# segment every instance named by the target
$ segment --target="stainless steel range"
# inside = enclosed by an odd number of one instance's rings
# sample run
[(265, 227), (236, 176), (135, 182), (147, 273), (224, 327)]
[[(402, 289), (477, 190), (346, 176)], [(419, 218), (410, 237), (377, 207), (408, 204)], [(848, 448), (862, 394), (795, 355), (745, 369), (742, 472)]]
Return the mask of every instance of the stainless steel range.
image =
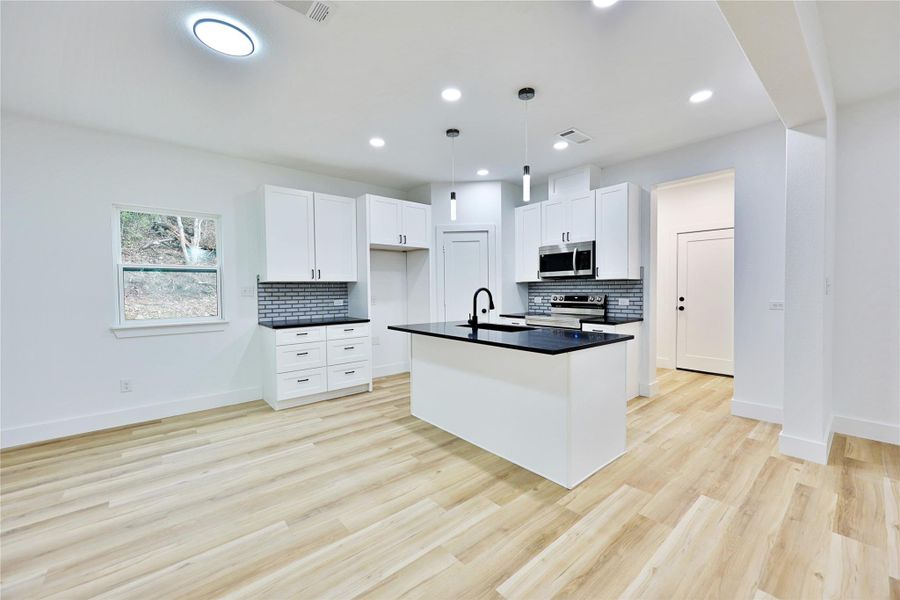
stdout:
[(581, 319), (588, 317), (604, 317), (607, 297), (604, 293), (596, 295), (551, 295), (551, 315), (538, 315), (530, 314), (526, 315), (526, 324), (534, 326), (555, 327), (577, 329), (581, 329)]

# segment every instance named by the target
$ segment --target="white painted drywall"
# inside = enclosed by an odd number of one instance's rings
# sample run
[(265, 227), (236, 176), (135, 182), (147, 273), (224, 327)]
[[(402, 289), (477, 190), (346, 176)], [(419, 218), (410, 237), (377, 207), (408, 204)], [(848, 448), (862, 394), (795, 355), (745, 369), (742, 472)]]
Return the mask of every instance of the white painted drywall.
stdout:
[[(401, 191), (203, 152), (163, 143), (56, 124), (4, 113), (2, 117), (2, 301), (2, 444), (8, 446), (260, 398), (261, 362), (256, 340), (256, 297), (241, 297), (239, 287), (255, 285), (257, 242), (252, 210), (258, 185), (266, 183), (356, 197), (367, 192), (403, 198)], [(223, 306), (229, 324), (223, 332), (117, 339), (109, 329), (114, 323), (116, 295), (113, 271), (110, 210), (115, 202), (222, 214), (221, 250), (225, 261)], [(119, 379), (132, 379), (134, 392), (119, 393)]]
[[(785, 129), (780, 123), (773, 123), (616, 165), (602, 166), (601, 178), (605, 186), (629, 180), (648, 190), (657, 184), (727, 169), (735, 170), (735, 394), (732, 409), (757, 417), (780, 422), (783, 403), (784, 357), (783, 312), (768, 309), (768, 302), (784, 300), (785, 210)], [(656, 304), (649, 286), (645, 286), (645, 314), (654, 314)], [(654, 344), (647, 343), (649, 352)]]
[(370, 277), (371, 293), (371, 322), (373, 361), (373, 375), (377, 377), (409, 371), (409, 355), (408, 334), (388, 330), (386, 326), (408, 323), (407, 268), (407, 254), (402, 252), (372, 250), (370, 254), (371, 273)]
[(834, 368), (833, 373), (835, 431), (900, 443), (900, 240), (900, 115), (900, 96), (895, 92), (878, 98), (838, 108), (837, 130), (837, 185), (836, 250), (834, 288)]
[(656, 189), (657, 205), (657, 319), (656, 323), (657, 335), (656, 354), (658, 368), (675, 368), (676, 358), (677, 257), (678, 233), (734, 227), (734, 173), (730, 171), (660, 186)]

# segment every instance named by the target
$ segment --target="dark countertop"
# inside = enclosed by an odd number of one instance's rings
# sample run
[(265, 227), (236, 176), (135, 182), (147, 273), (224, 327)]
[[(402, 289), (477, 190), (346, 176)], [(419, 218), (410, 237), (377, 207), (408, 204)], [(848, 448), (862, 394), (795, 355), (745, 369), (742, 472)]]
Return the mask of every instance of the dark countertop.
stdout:
[(493, 346), (551, 355), (556, 355), (635, 339), (630, 335), (585, 332), (578, 330), (542, 327), (520, 332), (505, 332), (483, 329), (474, 330), (461, 321), (395, 325), (387, 327), (391, 330), (452, 340)]
[[(581, 323), (585, 323), (607, 325), (618, 325), (643, 321), (642, 317), (621, 318), (611, 317), (586, 317), (579, 320)], [(499, 314), (500, 317), (509, 318), (527, 318), (527, 313), (507, 313), (505, 314)]]
[(263, 320), (258, 322), (259, 325), (265, 327), (273, 329), (281, 329), (320, 326), (337, 325), (361, 323), (367, 323), (371, 320), (367, 318), (345, 317), (337, 317), (333, 318), (288, 319), (281, 319)]

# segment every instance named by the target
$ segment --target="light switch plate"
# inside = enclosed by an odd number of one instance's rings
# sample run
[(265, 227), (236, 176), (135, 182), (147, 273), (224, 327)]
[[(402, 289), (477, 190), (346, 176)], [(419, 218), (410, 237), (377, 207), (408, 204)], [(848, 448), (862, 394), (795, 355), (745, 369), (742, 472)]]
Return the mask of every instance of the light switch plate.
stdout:
[(541, 297), (535, 297), (535, 303), (537, 303), (539, 304), (543, 302), (543, 298)]
[(631, 301), (627, 298), (619, 298), (618, 301), (618, 306), (629, 306)]
[(255, 294), (255, 290), (253, 286), (245, 286), (241, 288), (241, 296), (244, 297), (253, 297)]
[(784, 302), (769, 302), (769, 310), (779, 311), (783, 311), (784, 309)]
[(334, 300), (334, 306), (341, 306), (343, 305), (344, 301), (343, 299), (337, 299), (339, 300)]

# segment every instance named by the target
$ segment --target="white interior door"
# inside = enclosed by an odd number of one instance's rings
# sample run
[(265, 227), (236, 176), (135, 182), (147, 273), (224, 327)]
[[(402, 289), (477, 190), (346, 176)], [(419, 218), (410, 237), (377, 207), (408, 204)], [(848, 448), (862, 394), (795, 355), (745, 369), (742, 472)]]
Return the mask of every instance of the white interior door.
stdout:
[[(438, 295), (440, 307), (443, 311), (442, 321), (466, 321), (472, 309), (472, 300), (474, 292), (480, 287), (488, 287), (490, 279), (489, 274), (489, 250), (488, 233), (484, 231), (447, 231), (442, 234), (442, 251), (439, 262), (438, 283), (439, 288)], [(487, 315), (480, 312), (482, 308), (488, 308), (487, 294), (479, 295), (478, 315), (480, 320), (487, 321)]]
[(733, 240), (733, 228), (700, 232), (678, 234), (677, 303), (677, 345), (676, 364), (678, 368), (733, 375), (734, 263)]

